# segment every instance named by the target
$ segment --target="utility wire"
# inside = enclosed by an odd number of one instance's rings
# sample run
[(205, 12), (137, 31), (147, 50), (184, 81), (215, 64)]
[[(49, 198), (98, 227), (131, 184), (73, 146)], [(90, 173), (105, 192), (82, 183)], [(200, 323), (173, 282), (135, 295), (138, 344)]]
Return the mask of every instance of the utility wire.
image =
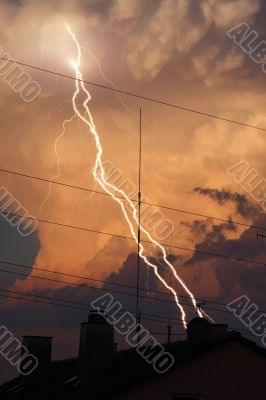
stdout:
[(234, 120), (223, 117), (213, 114), (207, 113), (187, 107), (181, 106), (157, 99), (141, 95), (131, 92), (118, 89), (101, 84), (91, 81), (79, 79), (73, 76), (68, 75), (47, 69), (42, 67), (38, 67), (33, 65), (24, 63), (10, 59), (4, 58), (5, 57), (0, 57), (1, 60), (4, 60), (15, 64), (34, 69), (39, 71), (58, 76), (76, 81), (82, 82), (96, 87), (111, 91), (147, 101), (173, 108), (178, 109), (182, 111), (193, 113), (202, 116), (215, 119), (234, 124), (266, 132), (266, 128), (264, 128)]
[[(266, 228), (259, 226), (248, 224), (233, 220), (229, 219), (225, 219), (195, 212), (176, 208), (145, 201), (140, 201), (144, 205), (150, 205), (159, 208), (181, 213), (190, 214), (188, 215), (198, 216), (209, 219), (216, 220), (222, 222), (229, 223), (234, 225), (238, 225), (250, 228), (257, 230), (266, 230)], [(8, 173), (19, 176), (35, 180), (37, 180), (57, 185), (75, 189), (83, 191), (90, 192), (100, 195), (104, 195), (110, 197), (112, 196), (108, 193), (104, 192), (82, 187), (61, 182), (47, 179), (30, 175), (17, 172), (6, 169), (0, 168), (0, 172)], [(134, 202), (138, 202), (138, 200), (133, 198), (129, 199)], [(117, 195), (118, 198), (123, 199), (125, 197)]]
[[(58, 275), (87, 280), (94, 282), (103, 283), (107, 285), (114, 285), (135, 290), (137, 286), (125, 284), (120, 282), (112, 282), (104, 280), (95, 279), (88, 276), (87, 277), (79, 275), (72, 274), (60, 272), (42, 267), (42, 268), (35, 264), (31, 266), (27, 266), (23, 264), (10, 262), (6, 261), (0, 259), (0, 264), (4, 264), (8, 265), (15, 266), (26, 269), (40, 271)], [(169, 295), (169, 292), (155, 290), (149, 289), (149, 292), (152, 293), (163, 295)], [(212, 300), (208, 300), (208, 303), (210, 303), (218, 305), (227, 306), (227, 305), (228, 304), (219, 302)], [(178, 294), (178, 297), (186, 299), (191, 300), (191, 298), (187, 296), (185, 296)], [(146, 292), (146, 288), (139, 287), (139, 290)], [(194, 298), (194, 300), (199, 300), (199, 297), (196, 298), (198, 299)], [(167, 318), (169, 317), (164, 317)]]
[[(17, 297), (9, 295), (4, 295), (0, 294), (0, 297), (8, 298), (30, 302), (42, 304), (51, 305), (65, 308), (70, 309), (79, 310), (88, 312), (88, 308), (84, 308), (68, 305), (61, 304), (52, 302), (48, 302), (41, 300), (32, 299), (28, 299), (23, 297)], [(146, 320), (156, 322), (160, 322), (164, 323), (165, 321), (157, 319), (148, 318), (144, 317), (146, 318), (142, 318), (142, 320)], [(184, 325), (176, 323), (175, 324), (175, 325), (182, 326)], [(118, 315), (120, 314), (115, 314)]]
[[(79, 302), (59, 297), (52, 297), (41, 295), (34, 294), (29, 292), (29, 293), (4, 289), (0, 288), (0, 292), (5, 292), (13, 294), (26, 296), (31, 297), (35, 297), (48, 300), (57, 301), (74, 304), (74, 305), (91, 307), (90, 303)], [(158, 321), (167, 323), (169, 321), (164, 321), (169, 317), (161, 315), (145, 313), (141, 313), (141, 315), (144, 315), (150, 317), (159, 318), (159, 320)], [(182, 321), (182, 319), (178, 318), (174, 318), (171, 320), (181, 322), (176, 325), (178, 325), (183, 326)], [(248, 331), (248, 329), (238, 328), (231, 327), (231, 329), (237, 329), (243, 331)], [(123, 312), (119, 312), (115, 314), (120, 316), (123, 315)], [(134, 314), (133, 311), (128, 311), (132, 314)]]
[[(52, 297), (41, 295), (37, 295), (32, 293), (28, 293), (17, 291), (4, 289), (0, 288), (0, 292), (5, 292), (13, 294), (26, 296), (30, 297), (34, 297), (47, 300), (63, 302), (80, 306), (84, 306), (88, 308), (84, 309), (87, 311), (91, 308), (91, 304), (89, 303), (80, 302), (74, 301), (71, 300), (58, 297)], [(162, 318), (166, 318), (164, 316), (160, 315), (151, 314), (145, 313), (140, 314), (145, 316), (157, 318), (161, 318), (161, 320), (158, 321), (163, 322), (167, 323), (166, 322), (168, 321), (164, 321)], [(182, 321), (182, 320), (177, 318), (173, 318), (173, 320), (180, 322), (178, 325), (183, 326)], [(123, 313), (119, 312), (115, 314), (118, 315), (123, 315)], [(132, 314), (134, 314), (133, 311), (128, 311)]]
[[(4, 292), (8, 293), (8, 296), (15, 294), (24, 296), (41, 298), (42, 299), (49, 300), (49, 302), (32, 299), (28, 299), (23, 297), (16, 298), (22, 300), (29, 301), (51, 305), (60, 306), (67, 308), (77, 309), (88, 312), (89, 308), (83, 308), (77, 307), (70, 305), (65, 305), (53, 302), (58, 301), (69, 303), (80, 306), (90, 306), (90, 303), (85, 303), (68, 300), (60, 298), (44, 296), (42, 295), (37, 295), (30, 293), (26, 293), (15, 291), (8, 290), (0, 288), (0, 292)], [(155, 317), (153, 318), (142, 318), (142, 320), (147, 320), (155, 322), (167, 323), (167, 321), (163, 320), (164, 316), (145, 313), (141, 314), (150, 317)], [(238, 328), (228, 326), (230, 329), (244, 332), (251, 333), (248, 329)], [(172, 322), (173, 325), (183, 326), (181, 319), (173, 318), (174, 321), (180, 321), (178, 322)], [(118, 316), (122, 316), (124, 314), (120, 312), (115, 314)], [(6, 296), (0, 295), (2, 297), (8, 297)], [(131, 314), (134, 313), (130, 310)], [(9, 298), (14, 298), (13, 296)]]
[[(95, 233), (108, 236), (134, 241), (133, 237), (106, 232), (92, 229), (80, 227), (73, 225), (65, 224), (53, 221), (46, 220), (38, 218), (28, 216), (24, 216), (17, 214), (9, 212), (4, 211), (0, 211), (0, 214), (8, 215), (17, 217), (22, 219), (31, 220), (37, 221), (41, 223), (51, 224), (57, 226), (85, 231), (92, 233)], [(252, 260), (234, 256), (230, 256), (223, 254), (209, 252), (202, 250), (187, 248), (171, 244), (171, 249), (172, 248), (180, 250), (189, 251), (189, 252), (202, 254), (213, 257), (229, 259), (234, 261), (241, 262), (249, 263), (266, 266), (266, 262)], [(142, 243), (148, 243), (152, 244), (152, 241), (142, 239)], [(170, 246), (169, 244), (164, 244), (165, 247)]]
[[(54, 282), (60, 284), (67, 285), (84, 288), (99, 290), (103, 291), (117, 294), (127, 296), (135, 297), (136, 295), (135, 293), (131, 293), (118, 291), (113, 289), (109, 289), (93, 286), (86, 284), (71, 282), (44, 277), (36, 275), (29, 275), (18, 272), (0, 269), (0, 272), (23, 277), (26, 278), (34, 279), (38, 279), (50, 282)], [(153, 300), (165, 303), (173, 303), (173, 301), (166, 299), (161, 299), (156, 297), (152, 297), (141, 295), (140, 294), (139, 298), (147, 299), (149, 300)], [(229, 311), (220, 309), (212, 308), (208, 306), (205, 306), (205, 308), (210, 310), (229, 313)], [(195, 307), (191, 304), (182, 302), (182, 304), (191, 307)]]
[[(82, 283), (78, 283), (61, 280), (54, 279), (46, 277), (35, 275), (28, 275), (23, 273), (7, 270), (0, 269), (0, 272), (23, 277), (33, 279), (38, 279), (50, 282), (54, 282), (60, 284), (73, 286), (78, 287), (98, 290), (117, 294), (132, 297), (136, 297), (136, 294), (134, 293), (125, 292), (112, 289), (108, 289), (101, 287), (91, 286), (87, 284)], [(174, 301), (167, 299), (163, 299), (156, 297), (152, 297), (141, 295), (139, 297), (147, 300), (151, 300), (158, 301), (164, 303), (175, 303)], [(208, 306), (206, 306), (203, 308), (214, 311), (232, 314), (229, 310), (225, 310)], [(190, 307), (195, 307), (189, 303), (182, 302), (182, 306), (183, 305)]]
[[(111, 90), (123, 94), (128, 95), (156, 103), (170, 107), (173, 107), (185, 111), (198, 114), (204, 116), (221, 120), (227, 122), (240, 125), (247, 127), (252, 128), (259, 130), (266, 131), (266, 129), (262, 128), (252, 125), (247, 124), (237, 121), (228, 119), (215, 115), (202, 112), (188, 108), (169, 103), (159, 100), (135, 94), (135, 93), (120, 90), (93, 82), (87, 81), (82, 81), (85, 83), (99, 87), (107, 90)], [(48, 73), (74, 80), (77, 80), (76, 77), (72, 77), (64, 74), (59, 73), (42, 68), (31, 65), (0, 57), (0, 58), (9, 62), (28, 67)], [(219, 218), (211, 217), (204, 215), (186, 211), (182, 210), (174, 209), (169, 207), (156, 205), (151, 203), (145, 203), (159, 207), (181, 212), (185, 212), (193, 215), (197, 215), (222, 221), (227, 222), (234, 223), (233, 221), (229, 220), (224, 220)], [(230, 257), (226, 256), (226, 257), (231, 259), (244, 261), (251, 262), (255, 261), (242, 259), (234, 257)], [(257, 230), (258, 227), (241, 223), (236, 223), (237, 224), (256, 228)], [(51, 222), (39, 220), (41, 222), (51, 223)], [(225, 257), (225, 255), (214, 255), (221, 257)], [(215, 254), (209, 253), (203, 252), (206, 254), (213, 255)], [(14, 214), (10, 214), (20, 217), (22, 216)], [(114, 236), (121, 237), (123, 236), (117, 235), (111, 235)], [(259, 262), (255, 262), (264, 265), (266, 264)], [(106, 234), (108, 233), (98, 232), (97, 233)], [(191, 250), (193, 251), (197, 252), (197, 250)], [(183, 249), (186, 250), (190, 250), (192, 249)], [(78, 229), (84, 229), (83, 227)], [(127, 239), (133, 239), (128, 237)], [(82, 188), (80, 189), (87, 190)], [(179, 247), (173, 246), (177, 248)], [(59, 225), (63, 226), (62, 224)]]

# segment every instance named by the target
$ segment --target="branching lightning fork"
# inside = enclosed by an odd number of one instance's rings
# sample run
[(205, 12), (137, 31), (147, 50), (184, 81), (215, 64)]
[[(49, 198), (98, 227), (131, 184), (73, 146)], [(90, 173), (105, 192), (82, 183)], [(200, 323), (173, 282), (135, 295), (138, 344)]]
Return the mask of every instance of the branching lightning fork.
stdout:
[[(124, 191), (107, 181), (102, 162), (102, 157), (103, 151), (99, 135), (98, 133), (90, 110), (88, 104), (91, 99), (91, 95), (85, 87), (80, 69), (81, 55), (81, 49), (75, 35), (67, 24), (66, 28), (72, 39), (77, 49), (77, 57), (76, 61), (71, 60), (71, 65), (74, 69), (76, 78), (75, 85), (76, 88), (72, 98), (73, 107), (76, 114), (89, 128), (94, 138), (97, 150), (97, 154), (93, 170), (93, 174), (96, 181), (102, 188), (107, 193), (119, 204), (130, 229), (132, 236), (137, 244), (138, 241), (131, 218), (138, 224), (138, 215), (137, 208)], [(172, 264), (168, 261), (166, 251), (163, 246), (152, 238), (148, 231), (141, 227), (141, 231), (147, 236), (154, 246), (162, 252), (164, 262), (171, 270), (176, 280), (188, 294), (197, 313), (201, 317), (203, 317), (203, 313), (198, 307), (194, 296), (184, 282), (178, 275)], [(153, 269), (155, 274), (162, 284), (171, 292), (180, 311), (183, 325), (185, 329), (187, 325), (187, 319), (185, 311), (179, 300), (177, 293), (165, 280), (160, 274), (156, 265), (149, 260), (149, 257), (144, 255), (145, 250), (142, 242), (140, 245), (140, 255), (146, 265), (147, 265)], [(83, 109), (81, 112), (77, 104), (78, 94), (84, 94), (86, 97), (82, 104)], [(130, 216), (125, 206), (124, 202), (128, 204), (133, 214)]]
[(51, 179), (49, 183), (48, 190), (47, 194), (42, 203), (40, 207), (40, 211), (42, 211), (44, 207), (50, 196), (51, 190), (51, 186), (53, 182), (54, 181), (61, 176), (60, 159), (60, 155), (58, 151), (58, 144), (65, 134), (66, 129), (66, 125), (67, 123), (71, 123), (76, 116), (76, 114), (69, 119), (66, 119), (63, 123), (63, 127), (62, 131), (58, 136), (55, 141), (54, 146), (54, 151), (56, 155), (57, 169), (57, 174), (53, 177)]

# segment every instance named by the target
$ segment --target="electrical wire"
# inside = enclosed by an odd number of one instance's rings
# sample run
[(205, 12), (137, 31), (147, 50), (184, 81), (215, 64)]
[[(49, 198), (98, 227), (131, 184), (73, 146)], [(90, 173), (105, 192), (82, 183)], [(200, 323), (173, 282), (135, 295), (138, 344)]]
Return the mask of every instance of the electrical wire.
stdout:
[[(145, 201), (141, 201), (141, 204), (148, 205), (167, 210), (201, 217), (235, 225), (246, 227), (258, 230), (266, 230), (266, 228), (259, 226), (248, 224), (230, 219), (225, 219), (191, 211), (158, 204), (150, 202)], [(45, 182), (61, 186), (75, 189), (88, 192), (94, 193), (98, 195), (103, 195), (108, 197), (112, 196), (108, 193), (104, 192), (93, 189), (86, 188), (74, 185), (52, 180), (47, 179), (17, 172), (2, 168), (0, 168), (0, 172), (8, 173), (10, 174), (19, 176), (31, 179)], [(129, 199), (134, 202), (138, 202), (138, 200), (133, 198)], [(117, 195), (117, 198), (124, 199), (124, 197)]]
[[(42, 219), (29, 216), (25, 216), (13, 213), (12, 212), (0, 211), (0, 214), (8, 215), (17, 217), (22, 219), (31, 220), (37, 221), (41, 223), (51, 224), (57, 226), (85, 231), (92, 233), (95, 233), (108, 236), (113, 237), (134, 241), (134, 238), (128, 236), (116, 234), (108, 232), (101, 231), (88, 228), (79, 227), (74, 225), (60, 223), (58, 222), (47, 220)], [(196, 249), (187, 248), (171, 244), (171, 249), (172, 248), (185, 251), (189, 251), (189, 252), (202, 254), (213, 257), (229, 259), (234, 261), (241, 262), (249, 263), (266, 266), (266, 262), (252, 260), (244, 258), (222, 254), (210, 252), (202, 250)], [(142, 243), (152, 243), (151, 241), (142, 239)], [(164, 244), (165, 247), (170, 246), (169, 244)]]
[(143, 100), (152, 102), (161, 105), (181, 110), (181, 111), (193, 113), (202, 116), (234, 124), (241, 126), (250, 128), (266, 132), (266, 128), (259, 127), (254, 125), (248, 124), (242, 122), (212, 114), (186, 107), (174, 104), (161, 100), (137, 94), (132, 92), (126, 91), (111, 87), (91, 81), (80, 79), (75, 76), (72, 76), (54, 71), (42, 67), (38, 67), (30, 64), (24, 63), (3, 57), (0, 57), (0, 59), (12, 63), (19, 65), (39, 71), (58, 76), (80, 82), (100, 88), (129, 96)]
[[(61, 280), (35, 275), (29, 275), (18, 272), (0, 269), (0, 272), (23, 277), (31, 279), (37, 279), (60, 284), (72, 286), (97, 290), (108, 292), (131, 297), (136, 297), (136, 293), (125, 292), (112, 289), (108, 289), (103, 287), (92, 286), (87, 284), (81, 283), (72, 282)], [(162, 299), (157, 297), (152, 297), (142, 295), (138, 296), (143, 299), (157, 301), (164, 303), (173, 303), (173, 300), (166, 299)], [(205, 305), (204, 309), (206, 309), (218, 312), (227, 313), (231, 314), (230, 310), (226, 310), (215, 308)], [(190, 303), (181, 302), (184, 305), (190, 307), (195, 307)]]
[[(0, 295), (0, 297), (7, 297), (9, 298), (23, 300), (31, 302), (44, 304), (62, 307), (67, 308), (76, 309), (87, 312), (90, 310), (87, 308), (83, 308), (70, 305), (65, 305), (53, 302), (58, 301), (64, 302), (71, 303), (78, 306), (83, 305), (90, 306), (90, 303), (85, 303), (68, 300), (60, 298), (50, 297), (41, 295), (37, 295), (30, 293), (26, 293), (15, 291), (8, 290), (0, 288), (0, 292), (5, 292), (9, 295)], [(144, 315), (150, 317), (155, 317), (153, 318), (146, 318), (141, 317), (142, 320), (146, 320), (156, 322), (168, 323), (160, 318), (165, 318), (167, 317), (151, 314), (143, 313), (140, 315)], [(41, 300), (32, 299), (28, 299), (23, 297), (14, 297), (9, 294), (16, 294), (31, 297), (37, 297), (43, 299), (49, 300), (49, 302)], [(245, 333), (251, 333), (249, 330), (241, 328), (229, 327), (230, 329), (235, 330), (241, 331)], [(181, 319), (173, 318), (174, 321), (180, 321), (178, 322), (173, 322), (170, 324), (174, 325), (183, 326)], [(125, 313), (116, 313), (116, 316), (121, 316)], [(133, 314), (132, 310), (130, 314)]]

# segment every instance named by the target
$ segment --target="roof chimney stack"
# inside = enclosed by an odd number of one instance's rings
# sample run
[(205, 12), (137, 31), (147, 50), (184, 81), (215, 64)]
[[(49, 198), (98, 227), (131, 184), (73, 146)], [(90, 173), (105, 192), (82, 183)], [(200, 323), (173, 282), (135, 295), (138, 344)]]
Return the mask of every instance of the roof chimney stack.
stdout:
[(228, 330), (227, 332), (228, 325), (224, 324), (214, 324), (209, 322), (203, 318), (198, 317), (193, 319), (188, 323), (187, 328), (187, 336), (189, 341), (199, 344), (206, 342), (220, 339), (228, 335)]
[(112, 368), (114, 351), (115, 347), (114, 340), (114, 328), (106, 320), (103, 316), (96, 311), (91, 311), (89, 314), (88, 321), (81, 324), (79, 356), (80, 370), (81, 375), (85, 377), (92, 373), (102, 371), (106, 371)]
[[(22, 342), (23, 346), (27, 349), (28, 353), (31, 357), (36, 357), (37, 361), (37, 368), (33, 370), (30, 374), (27, 374), (27, 367), (28, 366), (24, 365), (23, 372), (25, 370), (26, 374), (21, 374), (22, 378), (23, 376), (24, 383), (28, 384), (28, 383), (45, 377), (47, 378), (50, 373), (51, 368), (52, 342), (52, 337), (36, 336), (23, 336), (23, 340)], [(27, 358), (25, 358), (25, 362), (27, 363)], [(26, 364), (22, 360), (22, 364)]]

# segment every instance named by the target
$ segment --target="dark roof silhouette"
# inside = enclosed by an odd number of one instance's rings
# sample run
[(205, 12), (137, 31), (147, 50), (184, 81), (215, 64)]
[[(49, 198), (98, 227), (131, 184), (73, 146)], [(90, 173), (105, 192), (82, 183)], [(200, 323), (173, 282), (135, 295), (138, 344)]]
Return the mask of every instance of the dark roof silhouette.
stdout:
[[(19, 378), (17, 378), (5, 384), (0, 387), (0, 399), (7, 399), (74, 399), (83, 397), (89, 399), (109, 399), (118, 394), (127, 391), (148, 380), (156, 378), (158, 374), (134, 349), (118, 351), (115, 355), (113, 369), (107, 372), (92, 374), (87, 378), (82, 380), (79, 376), (78, 358), (56, 361), (52, 363), (49, 377), (45, 376), (42, 380), (29, 388), (23, 387)], [(255, 352), (260, 353), (264, 358), (266, 355), (266, 350), (258, 346), (253, 342), (243, 337), (238, 333), (232, 332), (221, 339), (217, 340), (203, 342), (199, 344), (189, 340), (167, 344), (164, 345), (165, 350), (170, 352), (175, 357), (175, 363), (170, 371), (185, 363), (193, 362), (194, 359), (225, 345), (228, 343), (236, 342), (248, 347)], [(206, 325), (202, 320), (200, 323)]]

